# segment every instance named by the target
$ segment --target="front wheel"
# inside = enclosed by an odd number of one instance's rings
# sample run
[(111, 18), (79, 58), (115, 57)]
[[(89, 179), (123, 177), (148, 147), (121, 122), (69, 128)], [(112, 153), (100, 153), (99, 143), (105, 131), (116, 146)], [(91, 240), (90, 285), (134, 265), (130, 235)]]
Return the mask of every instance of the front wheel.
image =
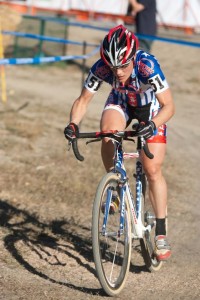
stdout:
[[(124, 220), (122, 225), (120, 222), (120, 208), (113, 214), (106, 213), (106, 210), (102, 212), (102, 207), (105, 207), (105, 204), (109, 197), (112, 198), (112, 195), (116, 195), (120, 198), (120, 176), (114, 173), (109, 173), (103, 177), (97, 189), (93, 207), (92, 222), (92, 241), (94, 261), (98, 278), (103, 289), (110, 296), (114, 296), (120, 293), (124, 286), (129, 270), (131, 255), (131, 231), (130, 210), (128, 202), (125, 195)], [(124, 226), (122, 231), (120, 225)]]

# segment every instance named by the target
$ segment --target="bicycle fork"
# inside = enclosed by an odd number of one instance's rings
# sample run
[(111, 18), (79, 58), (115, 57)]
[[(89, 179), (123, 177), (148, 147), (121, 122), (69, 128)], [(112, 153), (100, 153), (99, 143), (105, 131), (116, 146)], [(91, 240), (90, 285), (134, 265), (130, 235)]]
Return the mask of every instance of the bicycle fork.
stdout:
[(125, 226), (126, 214), (128, 213), (126, 210), (126, 204), (125, 197), (127, 197), (127, 201), (129, 204), (130, 210), (130, 214), (132, 219), (133, 229), (133, 237), (136, 238), (142, 238), (143, 232), (143, 230), (141, 220), (141, 216), (139, 219), (137, 212), (137, 208), (135, 205), (134, 201), (133, 196), (130, 189), (129, 184), (127, 180), (126, 175), (123, 170), (120, 175), (118, 186), (119, 190), (120, 203), (120, 207), (119, 212), (120, 210), (119, 219), (119, 226), (118, 231), (114, 232), (110, 232), (108, 233), (106, 229), (109, 213), (111, 201), (114, 190), (111, 186), (107, 191), (105, 208), (104, 217), (102, 228), (102, 235), (105, 236), (109, 235), (118, 236), (120, 239), (120, 236), (124, 234)]

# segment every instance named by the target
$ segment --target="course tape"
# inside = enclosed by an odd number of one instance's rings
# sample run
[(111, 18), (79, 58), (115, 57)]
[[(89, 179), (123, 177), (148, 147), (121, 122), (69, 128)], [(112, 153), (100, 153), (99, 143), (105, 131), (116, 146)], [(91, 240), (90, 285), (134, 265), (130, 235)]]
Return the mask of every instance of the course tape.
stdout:
[[(63, 61), (77, 59), (86, 59), (96, 54), (99, 50), (99, 45), (83, 42), (79, 42), (53, 37), (38, 35), (34, 34), (30, 34), (19, 32), (6, 31), (2, 31), (3, 34), (8, 35), (12, 35), (20, 37), (35, 39), (47, 41), (51, 42), (55, 42), (67, 44), (71, 44), (83, 46), (84, 44), (92, 47), (96, 47), (92, 52), (87, 55), (65, 56), (44, 57), (24, 58), (16, 58), (4, 59), (0, 59), (0, 65), (5, 65), (12, 64), (10, 65), (29, 64), (39, 64), (43, 63)], [(187, 46), (200, 48), (200, 43), (194, 42), (190, 42), (182, 40), (177, 40), (155, 36), (136, 34), (138, 38), (150, 40), (159, 40), (159, 41)], [(83, 24), (61, 20), (59, 23), (63, 23), (68, 25), (77, 26), (94, 29), (99, 30), (108, 31), (110, 28), (106, 28)], [(49, 18), (45, 18), (41, 18), (44, 19), (49, 20)]]
[(9, 65), (7, 64), (13, 65), (32, 64), (37, 64), (46, 63), (63, 61), (81, 59), (87, 59), (92, 56), (99, 52), (99, 45), (98, 47), (93, 50), (93, 51), (86, 55), (63, 56), (45, 57), (26, 58), (16, 58), (4, 59), (0, 59), (0, 65)]
[[(70, 40), (63, 39), (54, 37), (40, 35), (34, 34), (29, 34), (21, 32), (6, 31), (2, 31), (3, 34), (6, 35), (11, 35), (24, 38), (36, 39), (50, 42), (54, 42), (66, 44), (71, 44), (83, 46), (85, 44), (82, 42), (78, 42)], [(95, 47), (99, 46), (97, 44), (93, 44), (87, 43), (87, 46)]]
[(69, 26), (73, 26), (85, 28), (100, 30), (104, 31), (108, 31), (111, 29), (109, 28), (96, 26), (83, 23), (75, 22), (70, 21), (53, 17), (39, 16), (32, 16), (25, 14), (23, 16), (28, 19), (33, 19), (43, 21), (47, 21), (54, 22)]
[[(33, 34), (29, 34), (20, 32), (4, 31), (2, 31), (3, 34), (8, 35), (12, 35), (20, 37), (35, 39), (43, 40), (45, 41), (62, 43), (66, 44), (70, 44), (79, 45), (81, 46), (85, 43), (81, 42), (77, 42), (75, 41), (62, 39), (60, 38), (45, 36)], [(163, 42), (171, 43), (176, 44), (187, 46), (200, 48), (200, 43), (196, 42), (191, 42), (183, 40), (176, 40), (169, 38), (165, 38), (157, 36), (138, 34), (136, 34), (137, 37), (142, 39), (153, 40), (157, 40)], [(86, 27), (95, 29), (107, 31), (109, 30), (108, 28), (104, 28), (88, 25), (82, 25), (78, 23), (67, 22), (71, 24), (69, 25)], [(99, 45), (87, 43), (87, 46), (96, 47)]]
[(157, 36), (145, 35), (141, 34), (137, 34), (136, 36), (141, 39), (154, 40), (158, 40), (158, 41), (170, 43), (183, 45), (186, 46), (195, 47), (200, 48), (200, 43), (194, 42), (190, 42), (183, 40), (176, 40), (168, 38), (165, 38)]
[[(31, 16), (32, 19), (42, 20), (47, 21), (51, 21), (63, 24), (64, 25), (74, 26), (79, 27), (86, 28), (103, 31), (108, 31), (111, 29), (107, 27), (101, 27), (88, 24), (81, 23), (64, 20), (52, 17), (38, 16)], [(140, 34), (136, 34), (137, 37), (142, 39), (143, 38), (147, 39), (148, 40), (156, 40), (164, 42), (172, 43), (177, 44), (194, 47), (196, 47), (200, 48), (200, 43), (194, 42), (190, 42), (183, 40), (176, 40), (168, 38), (164, 38), (157, 36), (153, 36)], [(28, 18), (30, 18), (30, 15), (25, 14), (24, 16)]]

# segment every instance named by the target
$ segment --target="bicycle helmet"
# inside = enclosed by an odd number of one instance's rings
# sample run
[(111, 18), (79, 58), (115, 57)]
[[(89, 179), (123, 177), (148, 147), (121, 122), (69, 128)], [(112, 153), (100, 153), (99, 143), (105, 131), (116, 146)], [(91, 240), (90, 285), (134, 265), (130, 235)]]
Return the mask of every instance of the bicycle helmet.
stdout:
[(133, 58), (138, 47), (138, 40), (136, 36), (130, 31), (125, 27), (122, 25), (118, 25), (118, 26), (111, 29), (105, 37), (103, 41), (100, 49), (100, 53), (101, 57), (104, 61), (109, 67), (121, 67), (125, 65), (128, 65), (129, 63)]

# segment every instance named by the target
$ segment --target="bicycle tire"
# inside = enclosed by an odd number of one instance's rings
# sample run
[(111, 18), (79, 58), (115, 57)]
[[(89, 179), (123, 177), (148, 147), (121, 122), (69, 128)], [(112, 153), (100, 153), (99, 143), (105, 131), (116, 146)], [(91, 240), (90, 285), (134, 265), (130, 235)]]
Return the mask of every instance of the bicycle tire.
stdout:
[[(162, 266), (162, 261), (158, 261), (154, 253), (155, 243), (154, 239), (155, 237), (155, 223), (151, 231), (151, 232), (146, 231), (143, 239), (140, 239), (141, 252), (146, 266), (147, 268), (150, 272), (154, 272), (159, 271)], [(144, 226), (148, 226), (148, 215), (149, 215), (153, 216), (152, 207), (149, 200), (147, 200), (146, 195), (146, 184), (147, 184), (145, 175), (143, 175), (142, 180), (142, 197), (141, 201), (142, 211), (142, 221)]]
[(99, 184), (97, 189), (93, 207), (92, 220), (92, 241), (94, 261), (96, 270), (97, 276), (102, 287), (108, 296), (114, 296), (120, 293), (124, 286), (129, 271), (131, 256), (132, 244), (130, 211), (129, 204), (125, 195), (125, 211), (124, 234), (119, 236), (120, 220), (120, 213), (115, 211), (115, 214), (108, 214), (106, 230), (106, 236), (102, 236), (102, 227), (104, 215), (101, 210), (102, 204), (105, 200), (107, 190), (110, 189), (119, 193), (120, 176), (115, 173), (109, 173), (103, 177)]

